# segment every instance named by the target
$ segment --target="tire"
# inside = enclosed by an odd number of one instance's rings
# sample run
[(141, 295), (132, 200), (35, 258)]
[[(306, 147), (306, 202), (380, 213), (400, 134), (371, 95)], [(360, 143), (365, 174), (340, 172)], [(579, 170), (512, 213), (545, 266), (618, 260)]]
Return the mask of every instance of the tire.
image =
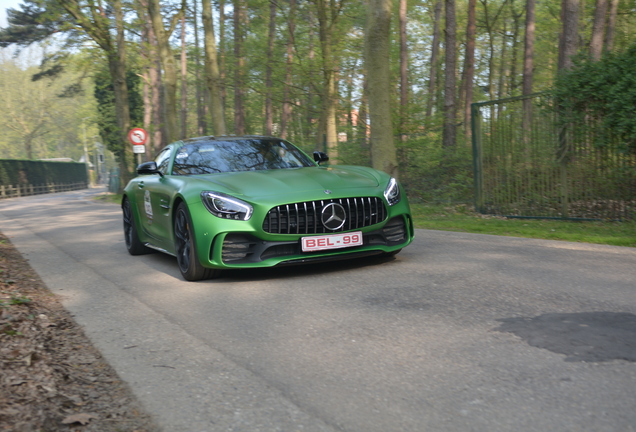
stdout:
[(150, 253), (153, 251), (146, 247), (139, 239), (138, 233), (135, 222), (132, 206), (128, 198), (124, 198), (122, 205), (124, 234), (126, 247), (128, 251), (131, 255), (141, 255)]
[(201, 265), (197, 255), (192, 227), (192, 220), (187, 206), (182, 201), (177, 208), (174, 223), (175, 250), (179, 269), (184, 279), (188, 281), (196, 281), (214, 278), (218, 275), (219, 270), (207, 268)]

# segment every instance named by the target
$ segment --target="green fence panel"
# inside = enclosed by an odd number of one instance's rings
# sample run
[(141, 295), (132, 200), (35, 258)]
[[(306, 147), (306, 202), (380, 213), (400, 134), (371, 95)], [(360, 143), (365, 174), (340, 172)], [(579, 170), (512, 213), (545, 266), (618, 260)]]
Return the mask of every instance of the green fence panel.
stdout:
[(600, 120), (587, 118), (575, 123), (561, 123), (548, 94), (535, 94), (528, 96), (472, 104), (473, 161), (475, 182), (475, 207), (480, 213), (514, 217), (528, 217), (578, 219), (636, 219), (636, 154), (602, 127)]

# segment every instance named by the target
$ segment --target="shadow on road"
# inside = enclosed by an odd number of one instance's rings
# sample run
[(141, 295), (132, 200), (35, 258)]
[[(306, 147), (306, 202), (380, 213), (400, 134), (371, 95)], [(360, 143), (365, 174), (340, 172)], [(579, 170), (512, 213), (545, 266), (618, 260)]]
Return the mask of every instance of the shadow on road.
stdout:
[(507, 332), (515, 334), (532, 346), (546, 349), (553, 352), (566, 355), (565, 361), (573, 362), (577, 361), (598, 362), (617, 360), (636, 362), (636, 315), (629, 313), (597, 312), (585, 312), (581, 313), (550, 313), (531, 318), (524, 317), (500, 319), (501, 324), (495, 331)]

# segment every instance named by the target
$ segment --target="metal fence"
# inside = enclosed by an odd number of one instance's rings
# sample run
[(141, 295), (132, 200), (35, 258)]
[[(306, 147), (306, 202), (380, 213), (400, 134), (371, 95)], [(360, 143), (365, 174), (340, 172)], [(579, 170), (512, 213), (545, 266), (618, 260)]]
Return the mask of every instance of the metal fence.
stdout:
[(636, 150), (617, 138), (600, 126), (600, 120), (585, 117), (580, 121), (565, 123), (557, 114), (550, 97), (544, 93), (534, 95), (472, 104), (472, 131), (476, 210), (482, 213), (514, 217), (622, 220), (636, 219)]
[(87, 182), (76, 182), (74, 183), (56, 183), (37, 185), (26, 184), (10, 185), (0, 185), (0, 199), (19, 197), (43, 194), (62, 192), (84, 189), (88, 188)]

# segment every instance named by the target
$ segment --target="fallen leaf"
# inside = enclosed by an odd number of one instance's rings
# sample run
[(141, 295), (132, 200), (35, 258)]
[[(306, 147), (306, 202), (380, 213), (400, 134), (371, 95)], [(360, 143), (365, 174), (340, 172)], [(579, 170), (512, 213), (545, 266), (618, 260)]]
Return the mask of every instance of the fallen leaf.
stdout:
[(93, 413), (79, 413), (81, 414), (76, 414), (66, 417), (62, 422), (63, 424), (67, 424), (80, 423), (81, 425), (85, 425), (89, 423), (93, 419), (98, 419), (98, 416)]

